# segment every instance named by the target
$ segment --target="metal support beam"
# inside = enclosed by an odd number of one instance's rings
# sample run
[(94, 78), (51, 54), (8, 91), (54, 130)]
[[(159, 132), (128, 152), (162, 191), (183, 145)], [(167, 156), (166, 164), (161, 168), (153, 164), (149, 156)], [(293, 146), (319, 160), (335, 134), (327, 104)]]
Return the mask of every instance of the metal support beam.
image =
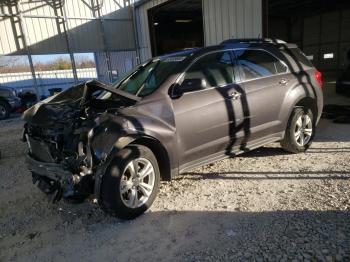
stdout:
[(132, 16), (134, 36), (135, 41), (136, 57), (136, 62), (135, 60), (136, 65), (140, 64), (140, 49), (138, 35), (137, 29), (136, 16), (135, 7), (136, 6), (132, 5)]
[[(58, 15), (53, 16), (37, 15), (22, 15), (23, 18), (41, 18), (54, 19), (58, 19), (58, 18), (62, 19), (65, 17)], [(98, 20), (101, 18), (96, 18), (78, 17), (76, 16), (72, 17), (68, 17), (67, 15), (66, 19), (69, 20), (84, 20), (88, 21), (93, 20)], [(120, 22), (127, 21), (132, 21), (131, 19), (125, 18), (124, 19), (120, 18), (121, 19), (113, 18), (104, 18), (105, 20), (112, 21), (122, 21)], [(18, 16), (17, 14), (1, 13), (0, 12), (0, 17), (14, 17)]]
[[(72, 64), (72, 68), (74, 79), (75, 84), (79, 83), (78, 82), (78, 79), (76, 65), (74, 55), (71, 50), (70, 46), (69, 31), (68, 33), (69, 28), (66, 12), (66, 0), (60, 0), (58, 1), (63, 1), (63, 6), (61, 5), (60, 7), (61, 15), (63, 15), (63, 28), (66, 40), (67, 50), (70, 56), (71, 64)], [(55, 13), (56, 15), (56, 10)]]
[(24, 27), (22, 12), (21, 4), (21, 0), (18, 0), (17, 3), (17, 8), (19, 21), (20, 29), (21, 31), (23, 44), (27, 52), (30, 68), (36, 92), (36, 94), (39, 101), (41, 97), (42, 94), (43, 96), (43, 92), (40, 94), (39, 88), (36, 77), (35, 70), (31, 54), (30, 49), (28, 45), (27, 38), (27, 32), (25, 28)]
[(104, 25), (104, 20), (101, 15), (101, 5), (99, 4), (99, 0), (91, 0), (91, 4), (93, 11), (93, 17), (96, 18), (96, 17), (99, 18), (100, 23), (100, 27), (103, 43), (103, 47), (106, 57), (108, 79), (111, 84), (113, 82), (112, 69), (111, 63), (110, 54), (107, 47), (107, 40), (105, 36)]

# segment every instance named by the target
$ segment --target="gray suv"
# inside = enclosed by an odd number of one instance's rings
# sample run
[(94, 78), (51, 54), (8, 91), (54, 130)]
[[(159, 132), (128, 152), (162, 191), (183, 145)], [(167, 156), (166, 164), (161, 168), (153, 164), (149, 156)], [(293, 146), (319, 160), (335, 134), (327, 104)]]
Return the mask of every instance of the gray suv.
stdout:
[(29, 151), (26, 161), (34, 182), (54, 201), (61, 199), (78, 202), (93, 194), (102, 208), (108, 213), (124, 219), (132, 219), (146, 211), (155, 199), (161, 179), (168, 180), (181, 173), (226, 157), (231, 157), (279, 140), (285, 150), (292, 153), (304, 152), (311, 145), (323, 106), (322, 77), (296, 45), (269, 39), (238, 39), (226, 41), (217, 46), (188, 50), (157, 57), (139, 66), (122, 80), (109, 86), (93, 81), (78, 85), (35, 105), (24, 113), (25, 126), (23, 140), (28, 143)]

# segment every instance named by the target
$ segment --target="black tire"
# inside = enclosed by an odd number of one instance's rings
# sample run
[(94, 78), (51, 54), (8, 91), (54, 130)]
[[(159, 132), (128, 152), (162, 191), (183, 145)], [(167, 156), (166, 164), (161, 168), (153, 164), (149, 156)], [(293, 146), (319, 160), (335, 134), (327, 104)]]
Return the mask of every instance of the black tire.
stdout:
[[(281, 141), (281, 145), (284, 150), (291, 153), (298, 153), (305, 152), (311, 145), (314, 137), (315, 131), (315, 125), (312, 111), (311, 110), (306, 108), (296, 107), (293, 111), (289, 119), (283, 140)], [(305, 114), (309, 116), (311, 120), (312, 129), (312, 133), (310, 138), (308, 142), (303, 145), (302, 146), (298, 144), (295, 135), (295, 131), (297, 124), (297, 120), (301, 117), (299, 116), (305, 115)]]
[[(99, 204), (104, 211), (109, 214), (123, 219), (133, 219), (139, 216), (149, 209), (158, 194), (160, 178), (160, 173), (157, 160), (152, 151), (147, 147), (139, 145), (132, 145), (118, 152), (113, 158), (105, 174), (103, 175), (101, 184)], [(138, 207), (132, 208), (129, 207), (123, 202), (120, 188), (121, 180), (125, 169), (131, 161), (140, 158), (147, 159), (152, 164), (154, 171), (154, 184), (152, 192), (145, 203)], [(141, 194), (139, 190), (137, 194)]]
[(3, 101), (0, 101), (0, 120), (7, 119), (9, 117), (10, 113), (10, 107), (7, 102)]

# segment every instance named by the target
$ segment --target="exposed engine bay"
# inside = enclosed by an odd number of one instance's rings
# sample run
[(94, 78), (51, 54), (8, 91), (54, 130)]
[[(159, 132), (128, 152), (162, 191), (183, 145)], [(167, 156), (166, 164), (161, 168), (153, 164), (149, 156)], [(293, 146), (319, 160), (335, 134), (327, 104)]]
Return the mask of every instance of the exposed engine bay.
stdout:
[(26, 122), (22, 139), (28, 143), (29, 150), (27, 164), (33, 176), (33, 183), (37, 184), (40, 189), (50, 196), (53, 202), (60, 200), (62, 197), (68, 200), (81, 201), (93, 193), (95, 168), (99, 165), (99, 160), (94, 156), (91, 141), (95, 127), (105, 119), (117, 114), (117, 110), (133, 105), (138, 98), (107, 86), (97, 81), (90, 81), (71, 88), (55, 96), (41, 102), (26, 111), (23, 118)]

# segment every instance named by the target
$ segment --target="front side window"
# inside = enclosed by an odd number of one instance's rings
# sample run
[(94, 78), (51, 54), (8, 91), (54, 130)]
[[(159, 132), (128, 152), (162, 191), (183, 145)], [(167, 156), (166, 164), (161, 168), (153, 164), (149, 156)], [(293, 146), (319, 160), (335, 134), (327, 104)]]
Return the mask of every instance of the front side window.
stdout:
[(234, 71), (232, 63), (231, 56), (229, 51), (225, 51), (223, 52), (217, 52), (206, 55), (197, 60), (187, 71), (184, 76), (184, 80), (197, 79), (206, 80), (206, 87), (214, 87), (223, 86), (234, 83), (235, 79), (234, 75)]
[(272, 76), (276, 74), (279, 74), (287, 72), (287, 67), (280, 61), (275, 57), (267, 52), (260, 50), (249, 50), (236, 50), (235, 53), (242, 71), (242, 80), (250, 80), (259, 78), (264, 77)]

